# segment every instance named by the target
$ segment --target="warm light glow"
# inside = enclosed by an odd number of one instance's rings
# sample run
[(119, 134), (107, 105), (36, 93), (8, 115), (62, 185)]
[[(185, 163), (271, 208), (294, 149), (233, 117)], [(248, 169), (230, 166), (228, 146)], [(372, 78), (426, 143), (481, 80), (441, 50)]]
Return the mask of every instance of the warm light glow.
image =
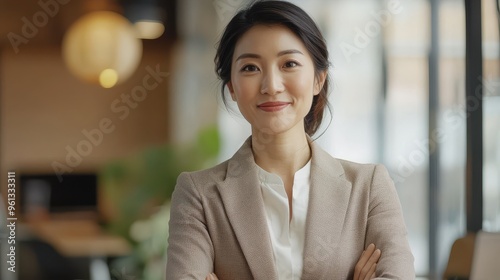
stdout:
[(139, 64), (142, 54), (142, 41), (136, 37), (136, 32), (133, 25), (124, 17), (116, 13), (105, 11), (100, 11), (85, 15), (74, 23), (66, 33), (63, 42), (63, 57), (69, 69), (74, 75), (88, 82), (102, 85), (104, 87), (111, 87), (124, 81), (132, 75)]
[(106, 88), (110, 88), (112, 87), (117, 83), (118, 79), (118, 75), (116, 71), (112, 69), (104, 69), (106, 70), (102, 71), (99, 77), (99, 81), (102, 87)]
[(160, 22), (156, 21), (148, 21), (144, 20), (146, 21), (137, 21), (134, 25), (138, 35), (137, 34), (138, 38), (145, 39), (155, 39), (160, 37), (163, 33), (165, 29), (164, 25)]

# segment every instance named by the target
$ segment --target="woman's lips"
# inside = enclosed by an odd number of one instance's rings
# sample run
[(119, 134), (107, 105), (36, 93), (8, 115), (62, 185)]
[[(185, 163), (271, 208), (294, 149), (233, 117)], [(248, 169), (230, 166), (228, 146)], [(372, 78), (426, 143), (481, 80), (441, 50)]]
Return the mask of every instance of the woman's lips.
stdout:
[(266, 103), (259, 104), (257, 107), (262, 110), (268, 112), (274, 112), (282, 110), (290, 104), (289, 102), (264, 102)]

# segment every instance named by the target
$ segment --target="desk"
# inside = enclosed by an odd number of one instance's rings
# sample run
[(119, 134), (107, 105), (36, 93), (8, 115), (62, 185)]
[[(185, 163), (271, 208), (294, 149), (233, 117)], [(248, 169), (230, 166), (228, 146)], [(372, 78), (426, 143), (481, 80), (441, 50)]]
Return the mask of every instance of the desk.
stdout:
[(95, 222), (90, 220), (48, 220), (44, 221), (31, 222), (23, 225), (29, 232), (32, 235), (52, 246), (60, 255), (70, 258), (88, 258), (90, 261), (90, 279), (94, 280), (110, 280), (110, 273), (106, 261), (108, 257), (125, 256), (130, 254), (132, 250), (130, 245), (127, 240), (119, 236), (109, 234), (103, 231), (99, 225)]
[(95, 257), (118, 256), (123, 256), (127, 255), (131, 252), (131, 248), (128, 242), (123, 237), (108, 234), (103, 231), (98, 224), (92, 221), (80, 220), (51, 220), (40, 222), (30, 223), (26, 225), (31, 232), (39, 238), (52, 246), (62, 255), (68, 257)]

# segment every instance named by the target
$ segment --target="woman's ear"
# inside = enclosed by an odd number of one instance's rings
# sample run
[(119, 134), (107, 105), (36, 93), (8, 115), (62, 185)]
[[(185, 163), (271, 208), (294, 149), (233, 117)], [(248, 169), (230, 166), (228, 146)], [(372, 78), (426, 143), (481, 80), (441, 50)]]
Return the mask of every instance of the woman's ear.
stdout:
[(321, 91), (325, 82), (327, 75), (327, 70), (320, 72), (315, 79), (314, 90), (314, 95), (318, 95)]
[(229, 91), (232, 99), (234, 101), (236, 101), (236, 99), (233, 86), (232, 85), (231, 81), (230, 81), (226, 84), (227, 86)]

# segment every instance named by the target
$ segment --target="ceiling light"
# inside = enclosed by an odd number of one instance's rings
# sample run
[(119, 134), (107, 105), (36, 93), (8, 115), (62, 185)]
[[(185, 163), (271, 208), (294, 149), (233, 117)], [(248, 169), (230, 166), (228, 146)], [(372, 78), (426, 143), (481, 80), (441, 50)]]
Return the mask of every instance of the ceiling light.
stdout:
[(141, 20), (134, 23), (135, 30), (136, 29), (138, 38), (145, 39), (155, 39), (160, 37), (163, 33), (165, 29), (165, 28), (162, 22), (156, 21), (145, 20)]

